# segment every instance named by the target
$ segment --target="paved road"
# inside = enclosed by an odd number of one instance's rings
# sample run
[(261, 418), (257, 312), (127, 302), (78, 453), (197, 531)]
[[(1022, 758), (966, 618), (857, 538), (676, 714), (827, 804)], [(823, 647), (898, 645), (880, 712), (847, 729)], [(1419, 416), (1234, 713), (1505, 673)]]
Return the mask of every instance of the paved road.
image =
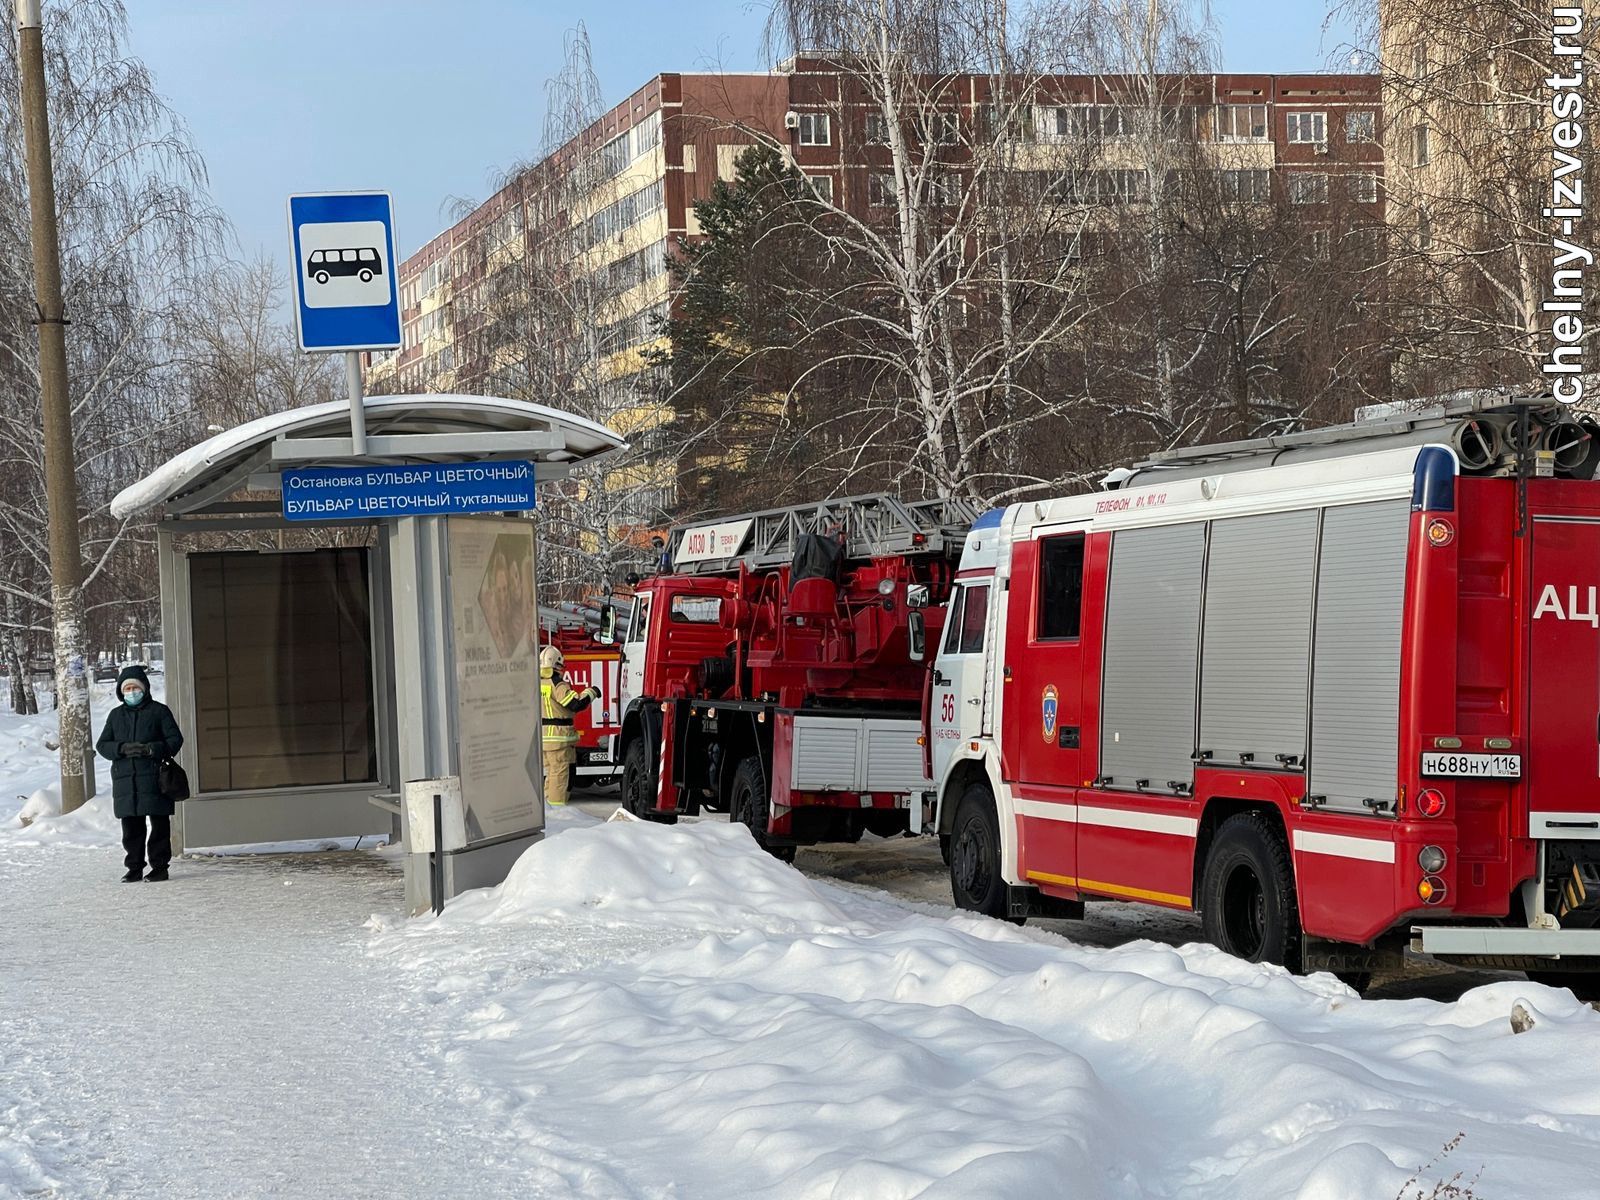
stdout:
[[(900, 897), (938, 906), (952, 905), (948, 873), (933, 838), (880, 839), (868, 833), (856, 845), (832, 844), (800, 849), (795, 866), (814, 877), (886, 891)], [(1089, 902), (1083, 921), (1034, 920), (1029, 924), (1054, 931), (1079, 944), (1110, 947), (1142, 939), (1177, 945), (1202, 939), (1198, 916), (1150, 906), (1112, 902)], [(1396, 999), (1419, 997), (1452, 1001), (1471, 988), (1499, 980), (1520, 978), (1520, 974), (1461, 970), (1418, 959), (1411, 962), (1405, 970), (1378, 977), (1366, 994), (1369, 998)], [(575, 796), (576, 807), (603, 817), (618, 805), (616, 789), (596, 789)], [(717, 813), (700, 819), (726, 820)]]

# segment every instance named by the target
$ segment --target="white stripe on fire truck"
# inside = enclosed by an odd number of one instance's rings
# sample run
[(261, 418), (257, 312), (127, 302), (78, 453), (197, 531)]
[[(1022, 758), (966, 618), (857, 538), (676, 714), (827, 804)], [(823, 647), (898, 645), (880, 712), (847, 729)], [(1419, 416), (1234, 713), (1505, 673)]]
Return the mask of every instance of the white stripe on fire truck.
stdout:
[(1198, 820), (1192, 817), (1125, 809), (1119, 809), (1079, 806), (1079, 822), (1084, 824), (1167, 834), (1192, 838), (1197, 835)]
[(1395, 844), (1391, 841), (1303, 830), (1296, 830), (1293, 834), (1293, 845), (1295, 850), (1303, 852), (1357, 860), (1391, 864), (1395, 862)]
[(1014, 802), (1015, 811), (1022, 816), (1039, 819), (1168, 834), (1193, 838), (1196, 834), (1197, 820), (1190, 817), (1136, 810), (1083, 806), (1017, 798)]
[(1076, 823), (1078, 819), (1078, 809), (1076, 805), (1024, 799), (1014, 800), (1014, 808), (1018, 815), (1041, 819), (1072, 823)]

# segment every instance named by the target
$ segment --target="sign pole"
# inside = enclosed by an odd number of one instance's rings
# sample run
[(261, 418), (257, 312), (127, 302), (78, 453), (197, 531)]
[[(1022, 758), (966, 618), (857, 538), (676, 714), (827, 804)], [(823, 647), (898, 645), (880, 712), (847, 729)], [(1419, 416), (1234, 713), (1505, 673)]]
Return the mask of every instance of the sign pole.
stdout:
[(365, 458), (367, 451), (363, 389), (359, 353), (352, 351), (345, 353), (345, 372), (351, 408), (351, 422), (352, 456)]

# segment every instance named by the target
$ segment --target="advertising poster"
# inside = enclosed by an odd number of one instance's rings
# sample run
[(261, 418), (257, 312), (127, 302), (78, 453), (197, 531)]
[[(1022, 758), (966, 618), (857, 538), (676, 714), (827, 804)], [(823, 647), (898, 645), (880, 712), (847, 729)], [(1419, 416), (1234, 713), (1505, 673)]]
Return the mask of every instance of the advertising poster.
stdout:
[(452, 517), (448, 522), (451, 610), (455, 648), (458, 727), (458, 756), (468, 844), (543, 828), (543, 816), (538, 787), (542, 765), (537, 718), (538, 692), (534, 586), (534, 526), (530, 520)]

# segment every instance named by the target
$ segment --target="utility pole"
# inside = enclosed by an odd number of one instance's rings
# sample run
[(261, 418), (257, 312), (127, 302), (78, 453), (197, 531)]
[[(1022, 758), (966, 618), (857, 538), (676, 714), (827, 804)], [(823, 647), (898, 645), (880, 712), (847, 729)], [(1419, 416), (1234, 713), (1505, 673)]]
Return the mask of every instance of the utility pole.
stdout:
[(54, 670), (59, 726), (62, 812), (77, 810), (93, 793), (93, 774), (87, 771), (89, 739), (88, 684), (84, 657), (79, 518), (64, 330), (65, 326), (42, 36), (41, 0), (15, 0), (20, 84), (35, 278), (45, 475), (52, 588)]

